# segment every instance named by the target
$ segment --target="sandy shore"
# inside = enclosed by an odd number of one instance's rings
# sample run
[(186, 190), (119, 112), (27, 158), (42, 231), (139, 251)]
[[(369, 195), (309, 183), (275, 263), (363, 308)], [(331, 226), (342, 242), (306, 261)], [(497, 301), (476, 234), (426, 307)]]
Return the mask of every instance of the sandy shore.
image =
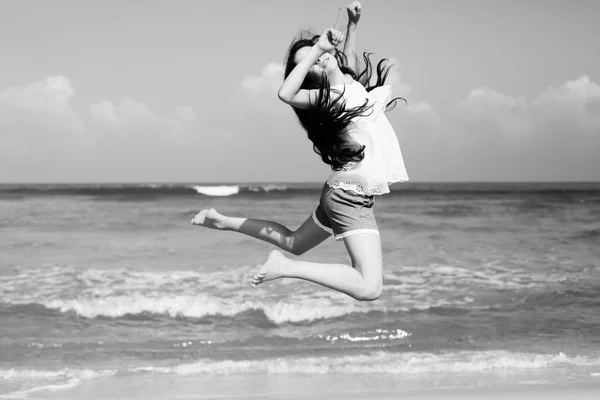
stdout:
[(459, 384), (450, 382), (443, 383), (433, 377), (431, 387), (423, 386), (422, 380), (418, 385), (399, 376), (352, 375), (322, 375), (318, 376), (294, 375), (271, 376), (257, 375), (233, 375), (217, 377), (185, 376), (127, 376), (103, 378), (85, 381), (74, 387), (61, 389), (41, 390), (21, 394), (18, 398), (39, 399), (90, 400), (103, 399), (144, 399), (149, 400), (186, 399), (293, 400), (380, 400), (403, 399), (434, 400), (438, 399), (451, 400), (473, 400), (477, 399), (512, 400), (524, 399), (565, 400), (600, 400), (600, 377), (591, 377), (585, 381), (577, 380), (559, 382), (510, 379), (503, 382), (480, 382), (465, 386), (464, 381)]

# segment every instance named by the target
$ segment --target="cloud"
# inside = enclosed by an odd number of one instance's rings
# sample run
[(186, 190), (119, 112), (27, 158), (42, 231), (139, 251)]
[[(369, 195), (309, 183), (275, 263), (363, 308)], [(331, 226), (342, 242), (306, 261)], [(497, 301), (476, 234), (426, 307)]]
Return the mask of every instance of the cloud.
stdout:
[[(89, 109), (92, 121), (110, 130), (126, 131), (130, 131), (134, 129), (144, 129), (150, 127), (165, 129), (169, 131), (180, 133), (184, 132), (185, 128), (181, 120), (169, 117), (161, 116), (157, 116), (151, 111), (147, 105), (142, 102), (131, 99), (123, 99), (117, 106), (110, 101), (104, 100), (97, 104), (90, 104)], [(185, 120), (195, 119), (195, 115), (191, 108), (180, 108), (176, 111)]]
[(461, 102), (458, 106), (461, 109), (468, 112), (477, 113), (495, 113), (498, 109), (511, 112), (524, 110), (526, 106), (524, 97), (513, 98), (509, 96), (485, 87), (471, 90), (466, 99)]
[(29, 124), (33, 123), (48, 124), (55, 128), (73, 131), (84, 131), (85, 127), (73, 109), (70, 102), (75, 93), (69, 79), (63, 76), (52, 76), (39, 81), (28, 84), (24, 86), (11, 87), (0, 93), (0, 115), (5, 124), (13, 124), (18, 123)]
[(242, 80), (241, 85), (244, 89), (252, 94), (261, 94), (265, 93), (270, 94), (276, 94), (283, 81), (284, 71), (284, 66), (280, 63), (273, 63), (273, 62), (266, 65), (259, 76), (247, 76)]
[(414, 103), (409, 103), (405, 108), (407, 111), (413, 114), (423, 114), (432, 113), (433, 111), (432, 107), (428, 103), (422, 102), (416, 102)]
[(487, 88), (479, 88), (470, 91), (467, 96), (454, 110), (443, 115), (441, 124), (446, 134), (440, 138), (446, 151), (438, 155), (442, 162), (451, 166), (457, 178), (468, 179), (527, 180), (600, 180), (600, 163), (597, 155), (600, 150), (600, 87), (585, 75), (555, 88), (550, 86), (533, 100), (529, 100), (522, 96), (512, 96)]
[[(401, 67), (397, 59), (393, 58), (389, 58), (391, 67), (387, 76), (386, 83), (387, 85), (391, 85), (393, 90), (394, 96), (400, 96), (409, 99), (412, 93), (412, 86), (402, 79), (401, 71)], [(376, 68), (373, 73), (376, 77)]]
[[(194, 152), (201, 147), (202, 138), (189, 134), (197, 117), (190, 106), (175, 107), (175, 116), (163, 116), (153, 113), (147, 105), (137, 100), (125, 99), (117, 103), (106, 100), (87, 105), (75, 104), (75, 90), (68, 78), (59, 75), (21, 86), (8, 88), (0, 93), (0, 181), (10, 182), (37, 181), (79, 181), (119, 179), (134, 180), (153, 175), (166, 179), (164, 165), (182, 164), (182, 170), (190, 170), (196, 160)], [(188, 152), (188, 158), (183, 160), (181, 152)]]
[(568, 81), (558, 88), (550, 86), (541, 94), (535, 99), (534, 104), (538, 106), (542, 106), (555, 104), (559, 104), (567, 106), (573, 106), (579, 108), (584, 105), (593, 103), (600, 102), (600, 85), (592, 81), (586, 74), (574, 80)]
[(600, 85), (590, 80), (586, 74), (574, 80), (568, 81), (557, 88), (550, 86), (532, 102), (533, 109), (540, 116), (550, 123), (560, 123), (566, 121), (591, 135), (596, 134), (600, 134)]
[(581, 133), (582, 127), (587, 133), (600, 128), (600, 86), (590, 80), (587, 75), (567, 82), (557, 88), (550, 86), (530, 103), (524, 96), (513, 97), (487, 88), (480, 88), (471, 91), (465, 100), (458, 105), (458, 109), (464, 116), (468, 115), (488, 124), (500, 126), (505, 133), (511, 133), (523, 136), (532, 134), (537, 135), (552, 134), (557, 128), (570, 129), (575, 133)]
[[(0, 93), (0, 181), (21, 181), (158, 180), (164, 181), (194, 177), (198, 170), (223, 171), (220, 176), (235, 176), (267, 180), (275, 174), (264, 162), (250, 168), (245, 167), (254, 160), (273, 156), (273, 148), (303, 149), (277, 156), (277, 162), (292, 165), (307, 163), (301, 179), (317, 179), (326, 169), (320, 171), (301, 128), (291, 120), (289, 114), (277, 114), (269, 104), (270, 118), (254, 117), (256, 110), (247, 111), (248, 118), (233, 119), (218, 129), (242, 131), (249, 140), (235, 140), (229, 135), (186, 135), (198, 118), (190, 106), (178, 106), (171, 117), (154, 113), (144, 102), (128, 99), (116, 103), (106, 100), (89, 105), (78, 116), (74, 104), (75, 90), (66, 77), (50, 77), (24, 86), (10, 88)], [(425, 101), (411, 99), (413, 89), (397, 71), (390, 76), (395, 95), (407, 95), (410, 104), (399, 103), (395, 109), (387, 114), (399, 137), (409, 174), (414, 181), (471, 180), (600, 180), (600, 86), (586, 75), (547, 88), (529, 99), (519, 94), (507, 94), (490, 87), (481, 87), (468, 91), (463, 100), (448, 108), (435, 109)], [(274, 63), (258, 77), (249, 77), (242, 85), (252, 93), (277, 92), (282, 66)], [(267, 139), (271, 146), (263, 146)]]
[(471, 90), (466, 98), (457, 105), (458, 114), (466, 128), (478, 128), (480, 132), (489, 132), (502, 135), (506, 138), (518, 139), (533, 132), (533, 127), (529, 113), (529, 106), (524, 96), (514, 97), (501, 93), (486, 87)]
[(71, 102), (75, 95), (73, 87), (67, 77), (55, 76), (21, 86), (11, 87), (0, 93), (0, 180), (5, 182), (29, 180), (44, 181), (44, 176), (51, 175), (57, 179), (68, 176), (71, 171), (76, 170), (75, 164), (82, 165), (86, 162), (80, 155), (90, 146), (89, 132), (77, 113)]
[(185, 122), (192, 123), (197, 121), (197, 117), (191, 107), (187, 107), (181, 106), (180, 107), (176, 107), (176, 109), (178, 116), (182, 118)]

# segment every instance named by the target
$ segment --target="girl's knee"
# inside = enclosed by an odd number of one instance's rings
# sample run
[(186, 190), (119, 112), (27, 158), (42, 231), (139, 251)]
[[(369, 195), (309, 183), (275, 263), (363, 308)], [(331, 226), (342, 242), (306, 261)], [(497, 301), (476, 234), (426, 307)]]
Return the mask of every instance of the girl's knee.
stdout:
[(381, 281), (374, 283), (365, 283), (360, 293), (355, 298), (360, 301), (374, 301), (378, 299), (381, 295), (383, 290)]

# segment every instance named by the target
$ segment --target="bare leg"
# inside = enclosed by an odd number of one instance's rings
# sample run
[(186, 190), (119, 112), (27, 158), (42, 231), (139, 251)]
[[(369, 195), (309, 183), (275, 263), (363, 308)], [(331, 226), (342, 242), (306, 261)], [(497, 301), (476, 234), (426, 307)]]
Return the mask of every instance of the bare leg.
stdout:
[(284, 250), (296, 255), (302, 254), (321, 243), (331, 235), (316, 224), (310, 215), (298, 230), (293, 231), (278, 223), (272, 221), (225, 216), (213, 209), (200, 211), (192, 220), (192, 224), (218, 230), (228, 230), (241, 233), (275, 245)]
[(267, 261), (259, 270), (251, 282), (251, 288), (264, 282), (280, 278), (298, 278), (322, 285), (346, 294), (358, 300), (375, 300), (380, 296), (382, 289), (382, 261), (380, 236), (372, 233), (364, 233), (349, 236), (343, 239), (352, 261), (352, 266), (340, 264), (323, 264), (289, 259), (279, 252), (275, 250), (271, 252)]

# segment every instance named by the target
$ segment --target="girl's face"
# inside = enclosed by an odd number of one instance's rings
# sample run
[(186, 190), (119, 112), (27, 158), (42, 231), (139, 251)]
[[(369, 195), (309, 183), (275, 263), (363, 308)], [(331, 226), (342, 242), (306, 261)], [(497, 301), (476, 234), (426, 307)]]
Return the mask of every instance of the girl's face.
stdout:
[[(324, 74), (329, 76), (331, 72), (335, 71), (338, 67), (337, 61), (333, 54), (329, 53), (324, 53), (311, 67), (308, 73), (312, 78), (318, 79)], [(310, 51), (311, 47), (307, 46), (302, 48), (297, 51), (294, 57), (294, 63), (297, 65), (301, 60), (307, 56)]]

